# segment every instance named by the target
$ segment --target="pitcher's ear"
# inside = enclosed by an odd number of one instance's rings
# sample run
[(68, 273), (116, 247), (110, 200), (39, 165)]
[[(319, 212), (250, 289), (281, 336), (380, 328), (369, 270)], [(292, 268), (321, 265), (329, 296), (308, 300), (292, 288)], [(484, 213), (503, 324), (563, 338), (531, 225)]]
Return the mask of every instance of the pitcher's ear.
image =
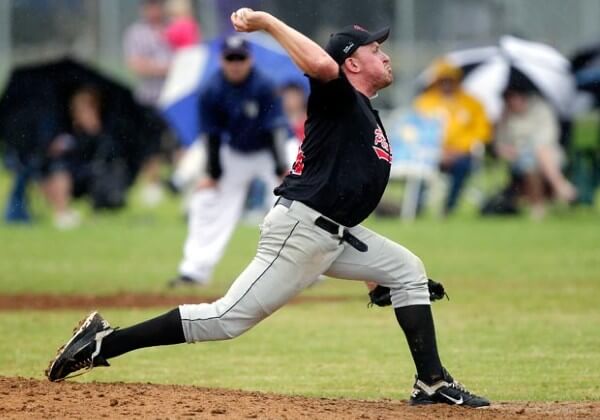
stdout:
[(348, 57), (344, 62), (344, 66), (346, 70), (352, 73), (356, 73), (360, 70), (360, 66), (358, 62), (359, 61), (352, 57)]

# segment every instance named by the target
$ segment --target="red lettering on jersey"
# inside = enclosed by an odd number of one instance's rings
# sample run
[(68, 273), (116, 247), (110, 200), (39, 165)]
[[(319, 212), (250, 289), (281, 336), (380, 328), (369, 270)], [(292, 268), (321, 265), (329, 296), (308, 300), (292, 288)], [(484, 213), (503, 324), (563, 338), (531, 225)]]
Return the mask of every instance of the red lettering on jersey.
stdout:
[(392, 158), (390, 151), (390, 146), (388, 141), (384, 134), (382, 129), (378, 126), (374, 131), (374, 144), (373, 148), (378, 158), (386, 161), (391, 164)]
[(378, 158), (386, 161), (389, 163), (391, 163), (392, 159), (390, 154), (386, 151), (378, 147), (373, 146), (373, 148)]
[(301, 148), (300, 149), (299, 147), (297, 156), (295, 161), (293, 165), (292, 164), (291, 174), (297, 175), (301, 175), (303, 171), (304, 167), (304, 154)]
[(374, 132), (375, 139), (374, 140), (375, 145), (379, 145), (385, 150), (389, 152), (390, 148), (389, 149), (389, 144), (383, 132), (380, 127), (377, 127)]

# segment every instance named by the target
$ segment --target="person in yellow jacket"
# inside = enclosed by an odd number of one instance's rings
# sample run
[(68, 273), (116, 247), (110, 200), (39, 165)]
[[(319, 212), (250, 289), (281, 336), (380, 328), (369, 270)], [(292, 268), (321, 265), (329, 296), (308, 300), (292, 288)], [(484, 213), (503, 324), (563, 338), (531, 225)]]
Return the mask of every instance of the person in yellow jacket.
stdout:
[(433, 81), (428, 88), (415, 99), (413, 106), (416, 111), (426, 116), (441, 119), (444, 129), (440, 168), (450, 176), (450, 186), (444, 208), (445, 214), (450, 214), (454, 209), (458, 201), (462, 189), (471, 172), (473, 160), (473, 150), (478, 146), (489, 142), (491, 135), (491, 125), (482, 104), (477, 99), (466, 92), (461, 85), (462, 71), (445, 60), (440, 60), (433, 64)]

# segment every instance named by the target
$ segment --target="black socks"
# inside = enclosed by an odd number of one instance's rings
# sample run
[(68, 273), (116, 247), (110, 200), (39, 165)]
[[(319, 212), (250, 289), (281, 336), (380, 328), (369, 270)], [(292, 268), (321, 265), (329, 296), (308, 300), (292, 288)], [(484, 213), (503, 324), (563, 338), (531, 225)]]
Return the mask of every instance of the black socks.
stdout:
[[(443, 371), (437, 348), (433, 318), (430, 305), (414, 305), (395, 309), (395, 314), (399, 324), (404, 332), (417, 370), (417, 375), (420, 380), (428, 384), (432, 384), (443, 378)], [(100, 353), (106, 360), (140, 348), (184, 343), (185, 339), (179, 309), (177, 308), (162, 315), (127, 328), (116, 330), (103, 339)]]
[(395, 314), (399, 324), (404, 332), (416, 367), (418, 379), (428, 384), (432, 384), (443, 378), (443, 371), (437, 348), (433, 318), (430, 305), (415, 305), (405, 307), (395, 308)]
[(177, 308), (157, 317), (133, 326), (123, 329), (117, 329), (102, 340), (101, 350), (100, 355), (107, 359), (115, 357), (136, 349), (157, 346), (184, 343), (185, 339), (179, 309)]

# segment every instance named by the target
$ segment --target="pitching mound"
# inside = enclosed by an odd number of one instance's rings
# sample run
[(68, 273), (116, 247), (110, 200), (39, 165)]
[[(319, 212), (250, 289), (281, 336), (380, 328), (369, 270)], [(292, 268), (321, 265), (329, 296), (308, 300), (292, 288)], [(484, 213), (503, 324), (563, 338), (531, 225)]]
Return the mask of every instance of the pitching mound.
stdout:
[(72, 382), (54, 383), (32, 379), (0, 377), (0, 418), (154, 418), (192, 418), (252, 419), (411, 419), (435, 418), (460, 419), (497, 419), (600, 418), (600, 402), (580, 403), (498, 403), (489, 408), (477, 410), (446, 406), (410, 407), (403, 401), (382, 400), (378, 401), (314, 398), (185, 386), (112, 383), (76, 383)]

